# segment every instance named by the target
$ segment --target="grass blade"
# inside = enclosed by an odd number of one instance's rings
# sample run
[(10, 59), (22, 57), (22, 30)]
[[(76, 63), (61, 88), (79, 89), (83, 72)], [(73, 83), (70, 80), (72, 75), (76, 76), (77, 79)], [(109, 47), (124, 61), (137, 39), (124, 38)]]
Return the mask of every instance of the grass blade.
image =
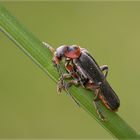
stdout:
[[(43, 45), (41, 41), (40, 41), (22, 25), (18, 22), (16, 18), (11, 15), (9, 11), (7, 11), (1, 4), (0, 6), (0, 30), (6, 34), (24, 53), (28, 56), (44, 71), (45, 71), (56, 83), (59, 76), (58, 73), (54, 67), (52, 63), (52, 55), (48, 48), (43, 47)], [(77, 101), (84, 110), (90, 114), (93, 118), (97, 120), (99, 124), (103, 127), (114, 137), (119, 138), (117, 139), (127, 138), (131, 138), (135, 139), (136, 138), (140, 138), (140, 136), (136, 133), (134, 129), (129, 126), (120, 116), (116, 113), (111, 112), (108, 110), (100, 103), (100, 105), (103, 111), (107, 117), (107, 121), (106, 122), (102, 122), (99, 118), (93, 106), (93, 101), (92, 103), (93, 97), (93, 93), (89, 91), (82, 88), (71, 87), (69, 91), (76, 99)]]

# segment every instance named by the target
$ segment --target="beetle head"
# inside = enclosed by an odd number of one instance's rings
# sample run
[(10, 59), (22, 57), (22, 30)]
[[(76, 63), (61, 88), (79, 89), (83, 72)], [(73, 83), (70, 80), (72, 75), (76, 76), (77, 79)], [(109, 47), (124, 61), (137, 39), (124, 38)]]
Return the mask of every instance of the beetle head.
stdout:
[(81, 53), (80, 47), (76, 45), (71, 45), (73, 46), (67, 46), (67, 50), (66, 48), (64, 55), (65, 54), (66, 57), (74, 59), (79, 57)]

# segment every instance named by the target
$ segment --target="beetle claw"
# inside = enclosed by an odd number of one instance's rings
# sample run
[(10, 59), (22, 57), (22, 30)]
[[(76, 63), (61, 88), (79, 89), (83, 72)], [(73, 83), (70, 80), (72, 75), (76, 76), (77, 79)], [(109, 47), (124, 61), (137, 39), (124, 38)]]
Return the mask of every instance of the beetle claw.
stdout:
[(70, 76), (67, 74), (62, 74), (58, 81), (57, 90), (58, 93), (61, 93), (63, 89), (64, 90), (67, 90), (69, 87), (69, 83), (67, 83), (63, 80), (68, 77)]
[(62, 77), (60, 77), (57, 85), (57, 91), (59, 95), (62, 91), (63, 90), (65, 89), (65, 85), (64, 81)]
[(65, 83), (60, 81), (59, 83), (58, 81), (57, 90), (57, 91), (59, 95), (62, 91), (63, 90), (68, 90), (69, 86), (70, 87), (69, 83)]

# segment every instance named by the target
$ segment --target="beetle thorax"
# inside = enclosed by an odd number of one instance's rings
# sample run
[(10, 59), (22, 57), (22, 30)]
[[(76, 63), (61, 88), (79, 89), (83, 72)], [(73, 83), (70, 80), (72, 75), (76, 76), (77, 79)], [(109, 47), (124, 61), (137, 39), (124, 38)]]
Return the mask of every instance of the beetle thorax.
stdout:
[(75, 45), (71, 45), (73, 46), (68, 46), (67, 49), (66, 49), (64, 54), (66, 58), (67, 57), (73, 59), (79, 58), (81, 54), (81, 50), (79, 46)]

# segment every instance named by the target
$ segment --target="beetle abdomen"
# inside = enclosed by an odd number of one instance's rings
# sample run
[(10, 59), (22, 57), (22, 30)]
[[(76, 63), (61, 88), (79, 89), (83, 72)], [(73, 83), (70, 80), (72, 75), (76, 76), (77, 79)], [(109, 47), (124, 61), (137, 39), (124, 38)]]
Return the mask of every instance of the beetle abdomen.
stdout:
[(100, 88), (101, 92), (101, 96), (103, 96), (101, 98), (103, 99), (100, 99), (104, 102), (106, 102), (106, 104), (108, 107), (110, 109), (114, 111), (118, 109), (120, 105), (120, 101), (118, 97), (114, 91), (110, 86), (108, 82), (105, 80), (101, 86)]

